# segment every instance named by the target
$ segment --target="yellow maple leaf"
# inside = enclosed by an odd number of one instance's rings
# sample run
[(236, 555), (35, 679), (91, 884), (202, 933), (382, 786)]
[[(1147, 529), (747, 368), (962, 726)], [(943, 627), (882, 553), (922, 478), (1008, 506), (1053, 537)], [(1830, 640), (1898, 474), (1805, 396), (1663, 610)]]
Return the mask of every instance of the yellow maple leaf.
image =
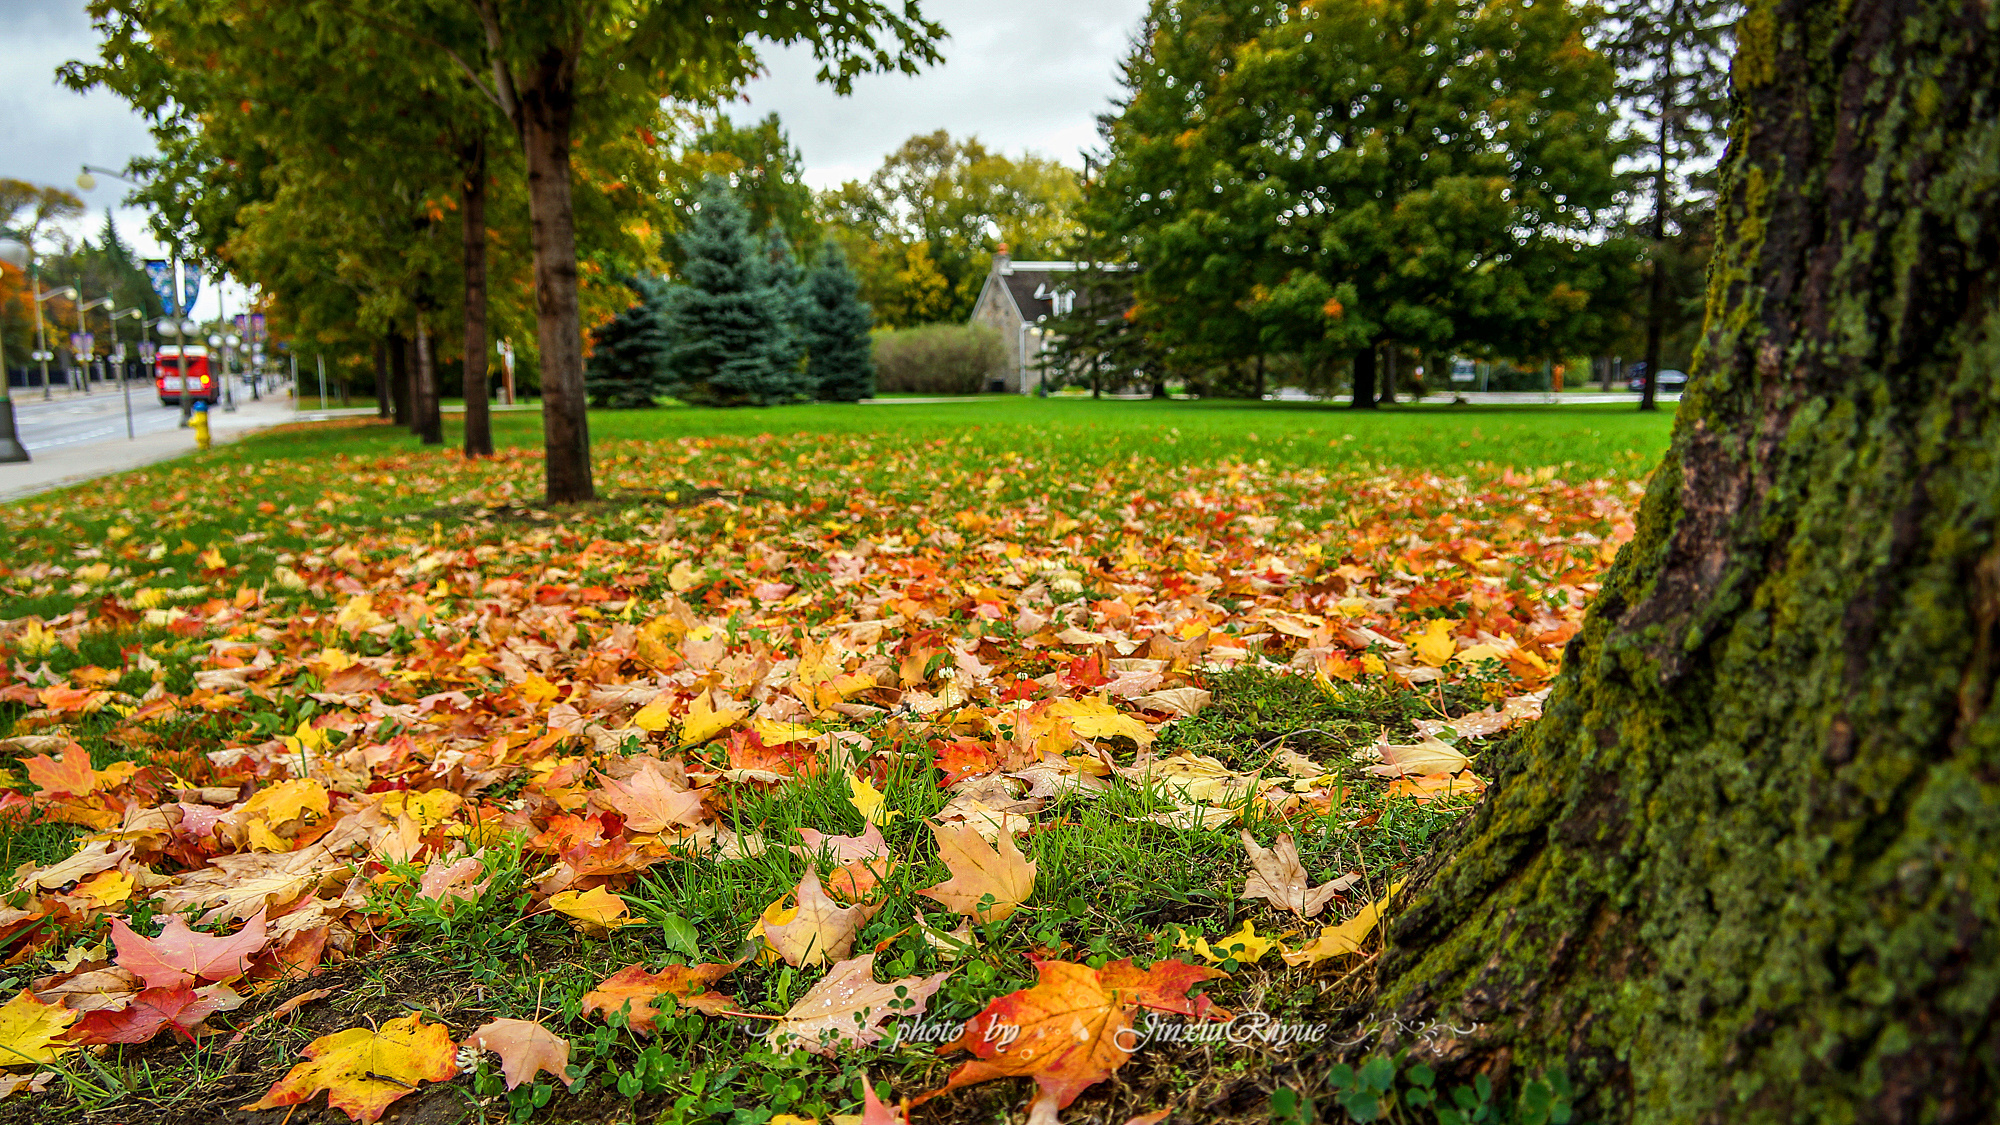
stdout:
[(24, 989), (0, 1009), (0, 1062), (8, 1065), (48, 1063), (72, 1047), (57, 1041), (79, 1014), (60, 1005), (46, 1004)]
[(1279, 943), (1274, 939), (1256, 935), (1252, 921), (1246, 920), (1237, 932), (1218, 939), (1213, 948), (1205, 938), (1197, 936), (1191, 941), (1184, 936), (1177, 947), (1190, 950), (1207, 960), (1217, 963), (1234, 956), (1240, 963), (1254, 963), (1263, 959)]
[(358, 594), (349, 599), (336, 614), (335, 623), (349, 634), (361, 632), (384, 623), (384, 618), (373, 609), (370, 595)]
[(253, 1110), (299, 1105), (325, 1090), (330, 1108), (338, 1108), (363, 1125), (377, 1121), (390, 1103), (415, 1090), (419, 1081), (443, 1081), (457, 1075), (456, 1046), (446, 1025), (423, 1023), (419, 1014), (415, 1013), (382, 1024), (379, 1030), (364, 1027), (353, 1028), (316, 1039), (304, 1049), (309, 1062), (298, 1064), (257, 1102), (242, 1108)]
[(650, 733), (658, 733), (672, 724), (675, 698), (671, 692), (662, 692), (638, 711), (631, 720), (633, 726)]
[(608, 929), (631, 924), (637, 924), (638, 920), (628, 917), (628, 904), (600, 886), (584, 891), (564, 891), (550, 897), (547, 903), (551, 909), (592, 926)]
[(693, 569), (685, 559), (675, 563), (668, 574), (668, 585), (676, 593), (684, 593), (700, 582), (701, 575)]
[(125, 872), (113, 870), (102, 872), (77, 884), (73, 891), (75, 895), (87, 898), (97, 907), (102, 908), (119, 904), (129, 899), (135, 884), (134, 876)]
[(1287, 966), (1297, 967), (1314, 965), (1326, 960), (1358, 952), (1369, 936), (1376, 929), (1383, 912), (1403, 886), (1405, 881), (1396, 881), (1383, 897), (1364, 907), (1353, 917), (1343, 922), (1325, 927), (1313, 942), (1297, 951), (1280, 951)]
[(1420, 661), (1433, 667), (1441, 667), (1451, 660), (1456, 651), (1456, 643), (1451, 634), (1456, 623), (1442, 619), (1434, 619), (1428, 622), (1423, 632), (1410, 634), (1405, 639), (1414, 649)]
[(1131, 738), (1142, 747), (1150, 745), (1156, 736), (1147, 725), (1130, 715), (1120, 712), (1101, 696), (1081, 699), (1066, 699), (1055, 702), (1048, 709), (1048, 715), (1065, 720), (1070, 732), (1080, 740), (1122, 736)]
[(866, 823), (880, 825), (892, 822), (902, 815), (899, 811), (884, 809), (885, 795), (864, 778), (857, 775), (849, 775), (850, 802), (863, 816)]
[(243, 805), (240, 812), (245, 820), (263, 820), (273, 825), (282, 824), (312, 814), (322, 818), (329, 814), (329, 793), (320, 783), (307, 779), (293, 779), (262, 789)]
[(530, 704), (538, 706), (556, 699), (561, 693), (555, 685), (540, 675), (531, 673), (525, 679), (520, 690), (522, 695)]
[(704, 743), (741, 721), (748, 713), (748, 707), (714, 707), (710, 700), (710, 693), (703, 691), (692, 700), (681, 726), (681, 744), (686, 747)]

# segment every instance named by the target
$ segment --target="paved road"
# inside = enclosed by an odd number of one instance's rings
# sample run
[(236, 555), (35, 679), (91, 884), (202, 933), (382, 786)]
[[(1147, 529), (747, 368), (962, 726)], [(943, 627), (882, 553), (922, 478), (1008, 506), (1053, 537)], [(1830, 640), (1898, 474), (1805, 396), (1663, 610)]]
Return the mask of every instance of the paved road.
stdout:
[[(13, 389), (18, 436), (31, 453), (94, 442), (125, 439), (128, 434), (124, 400), (116, 386), (94, 386), (90, 395), (80, 395), (61, 389), (53, 400), (42, 400), (37, 389)], [(131, 386), (132, 433), (139, 436), (177, 429), (179, 422), (179, 406), (162, 406), (151, 383), (134, 382)], [(247, 390), (238, 387), (239, 405), (247, 405), (250, 401)]]

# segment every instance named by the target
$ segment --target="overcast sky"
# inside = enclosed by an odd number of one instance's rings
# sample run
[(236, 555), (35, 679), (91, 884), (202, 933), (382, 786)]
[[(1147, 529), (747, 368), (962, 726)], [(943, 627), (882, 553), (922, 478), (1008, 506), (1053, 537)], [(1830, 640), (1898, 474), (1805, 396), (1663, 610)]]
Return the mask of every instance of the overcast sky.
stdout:
[[(943, 128), (1014, 156), (1029, 150), (1077, 166), (1079, 150), (1095, 143), (1095, 119), (1115, 91), (1115, 69), (1145, 9), (1145, 0), (1016, 0), (1000, 6), (967, 0), (927, 0), (925, 14), (948, 29), (944, 63), (915, 76), (864, 76), (847, 99), (814, 82), (815, 65), (806, 51), (770, 50), (766, 55), (768, 73), (746, 88), (747, 100), (729, 107), (731, 116), (746, 122), (776, 111), (805, 159), (808, 181), (818, 188), (865, 176), (909, 136)], [(82, 0), (0, 0), (0, 176), (71, 188), (83, 163), (116, 169), (153, 149), (144, 121), (123, 102), (102, 90), (79, 95), (56, 84), (54, 70), (68, 60), (94, 58), (97, 44)], [(78, 226), (94, 238), (111, 208), (123, 235), (146, 254), (160, 253), (141, 212), (118, 207), (127, 186), (101, 175), (94, 191), (81, 192), (92, 213)], [(203, 316), (214, 314), (213, 284), (196, 310)]]

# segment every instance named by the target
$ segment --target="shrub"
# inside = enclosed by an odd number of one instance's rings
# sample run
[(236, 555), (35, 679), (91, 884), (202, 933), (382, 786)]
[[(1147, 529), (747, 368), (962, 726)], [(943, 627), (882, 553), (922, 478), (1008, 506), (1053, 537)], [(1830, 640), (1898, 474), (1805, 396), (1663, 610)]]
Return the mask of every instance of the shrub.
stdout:
[(908, 329), (877, 331), (873, 347), (877, 393), (975, 394), (986, 390), (989, 380), (1002, 376), (1007, 352), (999, 331), (985, 325), (931, 324)]

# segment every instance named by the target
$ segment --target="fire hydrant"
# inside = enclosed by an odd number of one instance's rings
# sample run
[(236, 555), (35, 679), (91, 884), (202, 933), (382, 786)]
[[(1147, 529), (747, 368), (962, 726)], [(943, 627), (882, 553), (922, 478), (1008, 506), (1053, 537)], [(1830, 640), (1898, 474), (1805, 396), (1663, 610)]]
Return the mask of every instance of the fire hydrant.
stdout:
[(191, 421), (198, 449), (208, 449), (212, 442), (207, 402), (199, 400), (193, 404)]

